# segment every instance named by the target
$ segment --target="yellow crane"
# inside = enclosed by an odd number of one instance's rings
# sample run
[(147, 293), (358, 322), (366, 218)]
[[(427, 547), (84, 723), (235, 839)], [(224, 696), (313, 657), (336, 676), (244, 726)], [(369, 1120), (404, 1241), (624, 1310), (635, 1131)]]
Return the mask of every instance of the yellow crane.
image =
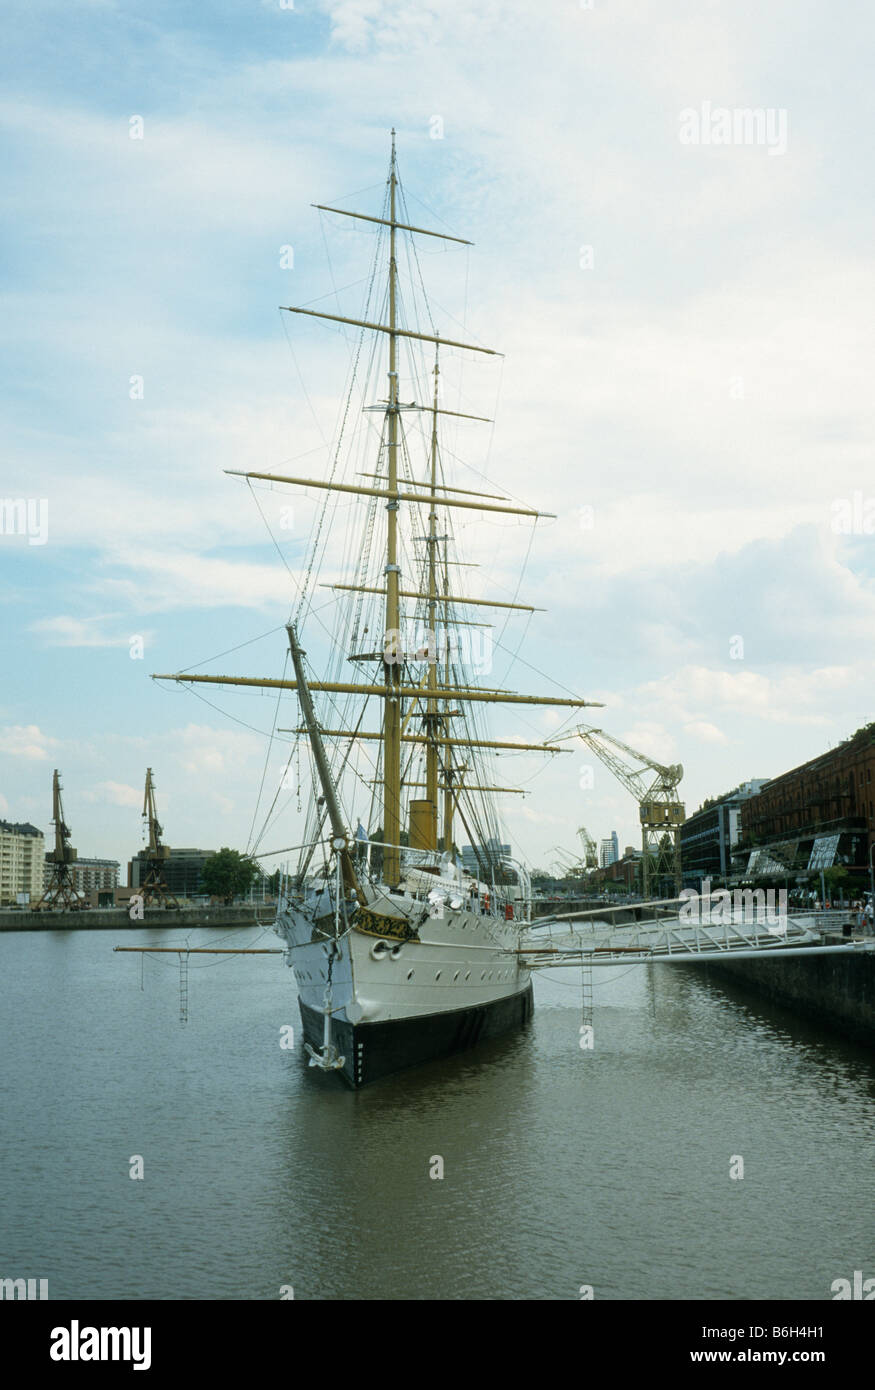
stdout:
[(585, 826), (579, 826), (577, 833), (582, 843), (584, 854), (584, 861), (586, 869), (598, 868), (598, 847), (596, 842), (589, 833)]
[(673, 884), (675, 895), (679, 895), (682, 887), (680, 829), (685, 820), (685, 806), (678, 798), (678, 788), (683, 775), (683, 765), (663, 765), (602, 730), (582, 725), (575, 732), (632, 794), (638, 803), (642, 835), (642, 894), (646, 900), (654, 887), (658, 895)]
[(46, 858), (51, 867), (49, 881), (41, 898), (34, 906), (33, 910), (49, 909), (76, 910), (82, 906), (82, 900), (75, 888), (71, 866), (77, 858), (77, 850), (70, 845), (71, 831), (65, 822), (61, 794), (60, 774), (58, 770), (53, 771), (53, 821), (55, 829), (53, 850), (47, 854)]
[(165, 865), (170, 856), (171, 848), (162, 842), (162, 829), (157, 816), (152, 769), (148, 768), (146, 774), (143, 814), (148, 840), (143, 867), (143, 877), (139, 888), (144, 907), (153, 904), (174, 908), (179, 908), (178, 900), (168, 891), (165, 874)]

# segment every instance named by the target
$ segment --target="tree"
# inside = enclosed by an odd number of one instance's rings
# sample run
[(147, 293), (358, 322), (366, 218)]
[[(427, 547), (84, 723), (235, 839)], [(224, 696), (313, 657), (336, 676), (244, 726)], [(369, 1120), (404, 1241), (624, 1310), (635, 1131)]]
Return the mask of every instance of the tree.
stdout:
[(206, 859), (203, 869), (203, 880), (206, 891), (213, 897), (220, 898), (229, 906), (236, 896), (242, 896), (247, 892), (257, 871), (255, 863), (237, 851), (224, 847), (215, 854)]
[(843, 898), (848, 894), (853, 882), (852, 876), (847, 869), (840, 866), (836, 866), (825, 870), (823, 875), (828, 897), (832, 900), (837, 896)]

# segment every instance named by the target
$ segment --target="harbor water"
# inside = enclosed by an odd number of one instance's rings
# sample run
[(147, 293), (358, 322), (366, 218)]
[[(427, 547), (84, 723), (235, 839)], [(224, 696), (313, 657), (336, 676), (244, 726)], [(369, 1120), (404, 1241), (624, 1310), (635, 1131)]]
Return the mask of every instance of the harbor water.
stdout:
[[(575, 970), (536, 979), (535, 1019), (525, 1031), (354, 1092), (305, 1064), (293, 977), (279, 955), (189, 957), (187, 1022), (181, 1022), (178, 957), (113, 954), (111, 933), (87, 931), (2, 935), (2, 1153), (0, 1157), (0, 1276), (47, 1279), (50, 1299), (405, 1299), (576, 1300), (591, 1293), (596, 1300), (830, 1299), (834, 1279), (875, 1276), (873, 1141), (875, 1054), (687, 967), (655, 966), (595, 970), (593, 1048), (582, 1047), (580, 980)], [(189, 945), (278, 946), (271, 933), (255, 927), (232, 934), (194, 931)], [(167, 932), (145, 932), (137, 940), (167, 947)]]

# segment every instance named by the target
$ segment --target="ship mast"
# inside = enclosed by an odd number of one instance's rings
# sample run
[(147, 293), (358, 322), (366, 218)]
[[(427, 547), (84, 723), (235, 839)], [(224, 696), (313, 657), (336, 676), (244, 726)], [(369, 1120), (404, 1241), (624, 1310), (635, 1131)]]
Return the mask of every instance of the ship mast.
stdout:
[[(387, 516), (384, 586), (364, 583), (328, 585), (335, 591), (377, 595), (385, 599), (381, 682), (306, 680), (296, 668), (294, 680), (178, 672), (153, 675), (153, 679), (297, 691), (303, 707), (311, 692), (380, 697), (383, 707), (381, 730), (319, 728), (319, 743), (328, 738), (379, 740), (382, 746), (384, 882), (392, 888), (401, 880), (402, 786), (402, 745), (424, 743), (426, 758), (426, 799), (411, 803), (410, 843), (418, 848), (437, 849), (439, 793), (443, 792), (443, 850), (452, 850), (453, 817), (466, 769), (464, 762), (454, 763), (454, 748), (514, 749), (552, 753), (570, 751), (555, 744), (498, 741), (473, 737), (451, 738), (448, 719), (455, 706), (467, 701), (580, 708), (600, 703), (571, 697), (531, 696), (511, 691), (486, 689), (464, 681), (451, 686), (449, 662), (445, 655), (443, 677), (438, 676), (436, 631), (438, 612), (444, 615), (444, 640), (456, 605), (534, 612), (529, 604), (451, 594), (445, 549), (439, 586), (438, 545), (450, 537), (438, 535), (439, 508), (467, 510), (536, 520), (553, 514), (514, 504), (509, 497), (438, 484), (438, 414), (483, 419), (438, 406), (439, 367), (436, 357), (432, 405), (402, 404), (399, 399), (399, 347), (401, 338), (498, 357), (493, 349), (404, 326), (399, 320), (398, 231), (469, 246), (465, 239), (398, 220), (400, 186), (393, 128), (387, 194), (381, 217), (314, 203), (318, 210), (389, 228), (387, 323), (383, 323), (297, 306), (281, 306), (285, 311), (388, 335), (388, 399), (370, 410), (385, 406), (386, 469), (379, 468), (372, 486), (251, 470), (224, 470), (247, 479), (326, 490), (335, 494), (384, 500)], [(400, 502), (428, 506), (428, 572), (416, 586), (401, 588), (398, 523)], [(427, 409), (432, 415), (430, 474), (428, 480), (399, 479), (398, 462), (401, 411)], [(429, 628), (427, 674), (421, 683), (404, 668), (407, 658), (401, 624), (401, 601), (409, 599), (426, 600)], [(402, 702), (421, 703), (423, 732), (410, 734), (402, 722)], [(305, 727), (314, 745), (315, 713), (304, 711)], [(349, 887), (352, 878), (347, 864), (343, 873)]]
[(437, 599), (436, 550), (438, 543), (437, 527), (438, 517), (434, 501), (437, 490), (437, 466), (438, 390), (439, 368), (436, 348), (431, 439), (431, 470), (430, 479), (432, 500), (429, 507), (428, 554), (428, 587), (427, 684), (428, 692), (426, 722), (426, 732), (429, 738), (426, 748), (426, 800), (428, 804), (428, 849), (433, 850), (437, 848), (438, 761), (437, 745), (434, 741), (438, 732), (438, 704), (436, 695), (438, 650), (437, 639)]
[[(384, 682), (387, 691), (384, 701), (384, 840), (386, 845), (384, 867), (386, 883), (393, 886), (400, 878), (401, 785), (400, 702), (400, 663), (403, 658), (399, 613), (399, 566), (397, 562), (397, 542), (398, 500), (392, 497), (387, 503), (386, 618), (383, 650)], [(387, 415), (388, 439), (388, 491), (397, 493), (398, 393), (396, 314), (396, 170), (395, 131), (391, 131), (390, 194), (389, 319), (389, 385)]]

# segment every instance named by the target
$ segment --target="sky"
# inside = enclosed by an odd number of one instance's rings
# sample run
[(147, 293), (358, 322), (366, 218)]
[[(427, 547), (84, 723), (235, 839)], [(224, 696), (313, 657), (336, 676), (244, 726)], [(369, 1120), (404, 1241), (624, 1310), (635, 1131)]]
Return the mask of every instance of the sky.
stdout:
[[(828, 748), (874, 717), (875, 473), (873, 466), (873, 195), (866, 147), (875, 112), (868, 63), (875, 19), (865, 7), (786, 2), (567, 0), (298, 0), (134, 5), (126, 0), (8, 0), (2, 62), (2, 472), (0, 512), (0, 816), (50, 829), (52, 768), (62, 769), (66, 816), (79, 854), (128, 860), (140, 846), (144, 768), (152, 766), (167, 842), (180, 846), (245, 848), (273, 802), (287, 753), (269, 739), (276, 703), (262, 693), (184, 688), (149, 677), (188, 668), (279, 677), (317, 495), (252, 492), (222, 470), (324, 469), (336, 433), (352, 340), (332, 328), (279, 312), (279, 305), (334, 302), (349, 317), (361, 311), (372, 241), (368, 227), (314, 211), (317, 201), (379, 215), (393, 126), (412, 220), (473, 241), (472, 250), (419, 238), (420, 260), (442, 332), (500, 350), (501, 359), (449, 353), (445, 371), (456, 408), (494, 418), (493, 426), (453, 426), (457, 486), (486, 485), (556, 515), (536, 525), (465, 514), (458, 533), (479, 570), (476, 591), (547, 610), (494, 628), (494, 685), (604, 702), (583, 717), (659, 761), (683, 763), (687, 811), (753, 777), (772, 777)], [(577, 849), (576, 828), (638, 844), (635, 800), (580, 742), (567, 755), (496, 758), (497, 778), (527, 792), (501, 802), (513, 848), (538, 867)], [(493, 736), (539, 741), (569, 727), (566, 711), (495, 709)], [(283, 791), (262, 847), (296, 844), (301, 825), (293, 793)]]

